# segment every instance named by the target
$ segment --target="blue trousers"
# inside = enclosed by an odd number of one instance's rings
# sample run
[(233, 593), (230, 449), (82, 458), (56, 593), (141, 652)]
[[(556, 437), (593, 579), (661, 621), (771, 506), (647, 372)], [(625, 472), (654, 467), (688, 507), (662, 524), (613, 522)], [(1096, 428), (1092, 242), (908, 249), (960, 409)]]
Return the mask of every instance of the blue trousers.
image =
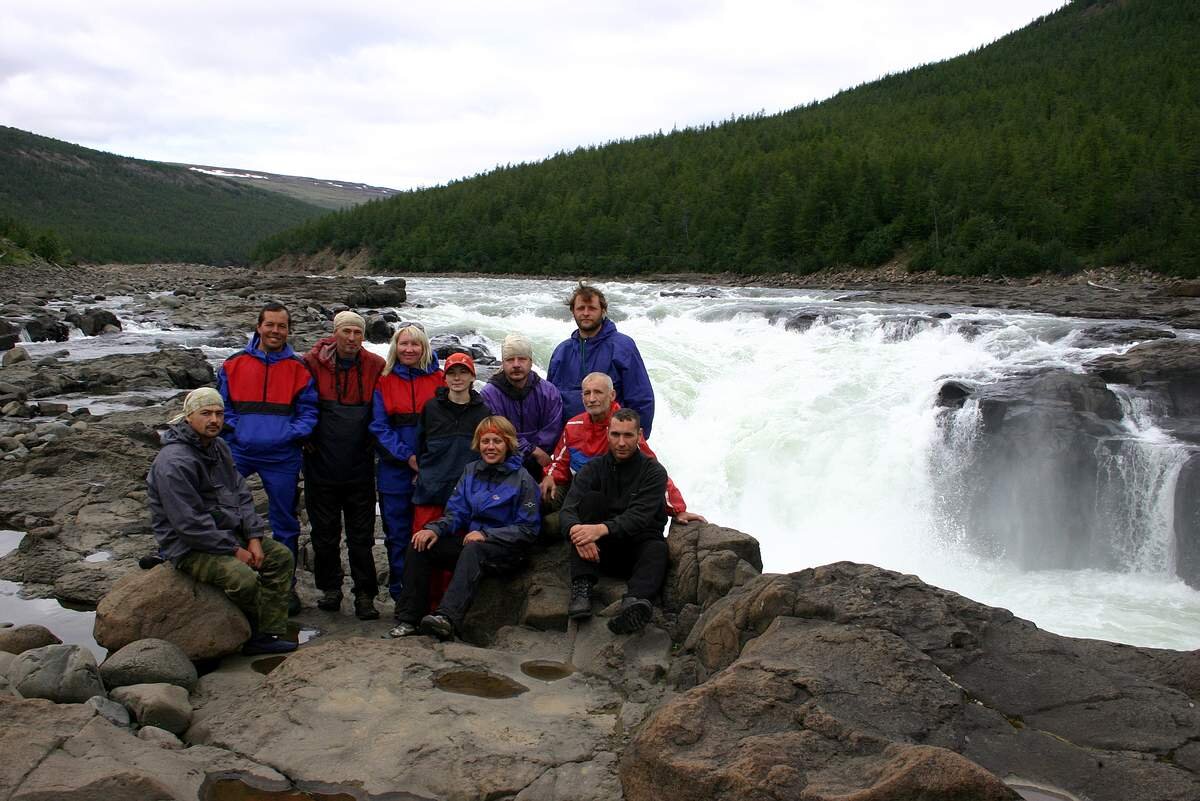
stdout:
[(390, 595), (395, 601), (399, 600), (403, 583), (405, 556), (412, 534), (413, 506), (411, 489), (406, 493), (379, 492), (379, 501), (381, 520), (389, 562), (389, 574), (388, 583)]
[(259, 460), (250, 456), (234, 454), (235, 465), (243, 477), (256, 473), (260, 476), (268, 499), (268, 518), (273, 538), (286, 546), (296, 556), (300, 525), (298, 517), (298, 482), (302, 461), (298, 450), (295, 459), (281, 462)]

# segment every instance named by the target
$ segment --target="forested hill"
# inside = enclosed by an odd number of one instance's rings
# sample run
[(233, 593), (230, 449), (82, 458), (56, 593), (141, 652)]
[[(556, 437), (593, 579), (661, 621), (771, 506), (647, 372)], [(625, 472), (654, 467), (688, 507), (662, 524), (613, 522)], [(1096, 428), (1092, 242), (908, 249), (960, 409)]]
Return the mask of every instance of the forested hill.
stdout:
[(39, 243), (38, 253), (54, 260), (72, 258), (96, 261), (191, 261), (217, 264), (247, 262), (254, 244), (267, 236), (323, 213), (327, 210), (275, 193), (172, 165), (117, 156), (0, 125), (0, 234)]
[(561, 154), (537, 164), (507, 167), (431, 190), (414, 191), (315, 220), (262, 242), (254, 256), (265, 262), (286, 253), (369, 249), (379, 271), (453, 270), (631, 273), (672, 270), (807, 271), (834, 265), (875, 265), (903, 255), (914, 268), (964, 274), (1013, 274), (1132, 262), (1181, 275), (1200, 273), (1200, 4), (1194, 0), (1080, 0), (980, 50), (845, 91), (824, 102), (768, 117), (752, 117)]

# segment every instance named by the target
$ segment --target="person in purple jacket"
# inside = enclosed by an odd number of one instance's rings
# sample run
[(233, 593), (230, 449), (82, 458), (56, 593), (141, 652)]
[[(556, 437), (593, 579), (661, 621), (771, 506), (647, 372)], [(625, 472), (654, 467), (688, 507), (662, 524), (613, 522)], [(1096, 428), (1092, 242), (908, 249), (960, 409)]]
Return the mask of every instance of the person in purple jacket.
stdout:
[(593, 372), (606, 373), (612, 379), (617, 401), (623, 408), (631, 408), (639, 413), (645, 438), (650, 438), (655, 406), (654, 392), (644, 363), (634, 340), (618, 331), (615, 325), (607, 316), (608, 304), (603, 292), (597, 288), (580, 282), (567, 302), (577, 327), (570, 337), (559, 344), (553, 353), (547, 371), (547, 380), (559, 389), (563, 403), (563, 422), (585, 412), (581, 394), (583, 378)]
[(559, 389), (533, 372), (532, 345), (528, 339), (518, 334), (509, 334), (502, 343), (502, 372), (496, 373), (481, 391), (483, 401), (493, 415), (502, 416), (512, 422), (517, 432), (518, 442), (517, 455), (531, 476), (540, 477), (548, 464), (563, 427), (563, 404)]

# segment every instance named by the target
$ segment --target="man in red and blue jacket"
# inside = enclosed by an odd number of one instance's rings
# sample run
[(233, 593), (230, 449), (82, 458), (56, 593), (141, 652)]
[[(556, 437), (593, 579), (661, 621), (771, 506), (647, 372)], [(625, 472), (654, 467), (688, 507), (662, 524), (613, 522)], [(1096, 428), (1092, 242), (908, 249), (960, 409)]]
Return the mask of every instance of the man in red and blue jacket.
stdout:
[[(255, 332), (244, 350), (226, 360), (219, 371), (218, 389), (225, 403), (225, 439), (229, 445), (238, 471), (244, 476), (258, 472), (268, 497), (268, 517), (274, 538), (288, 547), (295, 556), (300, 529), (298, 515), (298, 480), (302, 463), (302, 443), (313, 431), (318, 418), (318, 396), (311, 374), (303, 361), (288, 344), (290, 315), (286, 307), (278, 303), (267, 303), (260, 312)], [(294, 595), (290, 611), (299, 611)]]

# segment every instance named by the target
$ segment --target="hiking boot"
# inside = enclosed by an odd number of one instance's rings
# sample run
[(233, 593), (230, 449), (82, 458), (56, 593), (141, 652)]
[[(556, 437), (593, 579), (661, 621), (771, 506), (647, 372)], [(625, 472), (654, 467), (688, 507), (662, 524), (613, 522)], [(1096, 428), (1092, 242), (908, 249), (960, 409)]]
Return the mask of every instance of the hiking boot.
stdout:
[(164, 562), (163, 558), (156, 554), (151, 555), (146, 555), (139, 558), (138, 563), (139, 567), (144, 570), (149, 570)]
[(384, 638), (400, 638), (415, 635), (419, 633), (417, 626), (408, 622), (399, 622), (397, 625), (388, 631)]
[(372, 595), (367, 593), (356, 593), (354, 603), (354, 609), (356, 617), (360, 620), (374, 620), (379, 618), (380, 614), (374, 603), (374, 599)]
[(317, 602), (317, 606), (320, 610), (327, 611), (336, 612), (340, 610), (342, 599), (342, 594), (340, 590), (326, 590)]
[(302, 610), (302, 604), (296, 592), (292, 590), (289, 597), (287, 613), (289, 617), (298, 615)]
[(632, 634), (641, 631), (650, 620), (652, 616), (653, 608), (649, 600), (627, 597), (622, 602), (619, 612), (607, 622), (608, 627), (614, 634)]
[(451, 640), (454, 636), (454, 626), (450, 619), (444, 615), (438, 614), (432, 614), (424, 616), (420, 623), (420, 629), (421, 633), (433, 636), (442, 641)]
[(246, 655), (277, 654), (289, 653), (297, 649), (297, 643), (272, 634), (258, 634), (253, 636), (242, 645), (242, 653)]
[(569, 619), (585, 619), (591, 617), (591, 598), (592, 582), (583, 577), (572, 580), (568, 613)]

